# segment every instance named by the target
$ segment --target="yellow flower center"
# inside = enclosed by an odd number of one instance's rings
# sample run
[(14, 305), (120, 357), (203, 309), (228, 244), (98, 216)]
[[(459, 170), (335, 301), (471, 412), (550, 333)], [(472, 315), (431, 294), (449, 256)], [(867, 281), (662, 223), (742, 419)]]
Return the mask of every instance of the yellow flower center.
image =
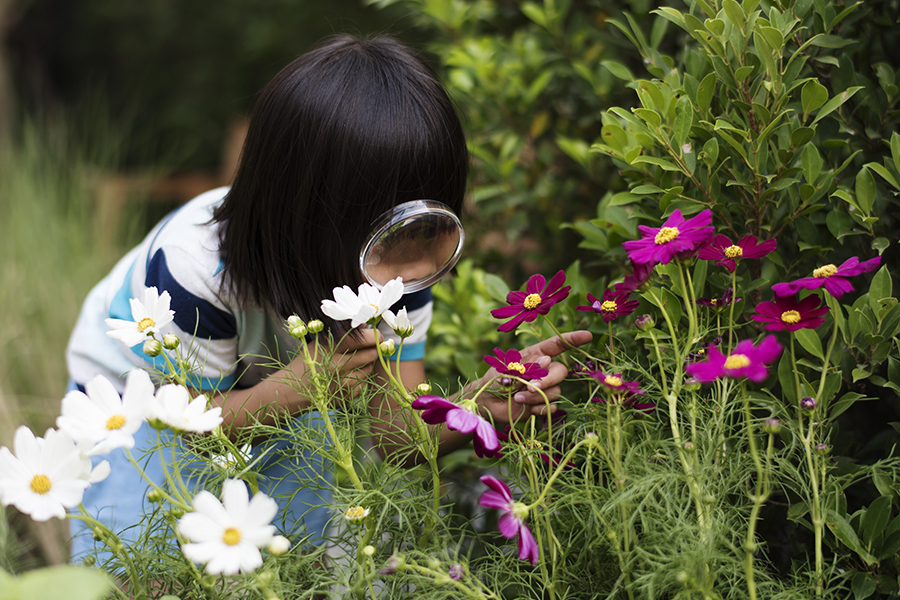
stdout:
[(520, 502), (514, 502), (510, 508), (510, 512), (516, 517), (521, 520), (528, 516), (529, 511), (528, 506)]
[(620, 387), (623, 385), (623, 381), (620, 377), (608, 375), (604, 380), (605, 384), (611, 387)]
[(542, 300), (541, 295), (534, 293), (528, 295), (525, 299), (523, 303), (524, 308), (528, 310), (532, 310), (538, 307)]
[(375, 307), (376, 313), (379, 309), (379, 306), (374, 304), (370, 303), (370, 307), (371, 305), (374, 309)]
[(812, 275), (816, 278), (825, 278), (829, 277), (833, 275), (837, 272), (837, 267), (833, 264), (828, 264), (814, 270)]
[(137, 323), (137, 327), (140, 332), (143, 332), (149, 328), (155, 326), (155, 320), (149, 317), (145, 317)]
[(126, 418), (122, 415), (117, 414), (110, 417), (107, 421), (105, 425), (107, 430), (117, 430), (124, 426), (126, 422)]
[(716, 306), (718, 303), (718, 299), (713, 298), (713, 299), (710, 300), (710, 302), (712, 306)]
[(507, 364), (507, 370), (514, 370), (520, 373), (520, 374), (524, 374), (526, 370), (524, 365), (518, 362), (511, 362)]
[(364, 507), (360, 506), (355, 506), (350, 508), (346, 511), (345, 516), (349, 520), (357, 520), (361, 519), (366, 516), (366, 511)]
[(800, 321), (801, 317), (800, 313), (795, 310), (789, 310), (782, 313), (781, 318), (782, 321), (789, 324), (794, 324)]
[(746, 367), (750, 365), (751, 363), (750, 359), (745, 355), (741, 354), (735, 354), (727, 356), (724, 366), (727, 369), (738, 369)]
[(672, 227), (662, 227), (656, 235), (655, 238), (655, 244), (660, 245), (667, 243), (673, 240), (678, 237), (679, 233), (679, 229)]
[(232, 527), (230, 527), (225, 529), (222, 537), (222, 541), (227, 545), (232, 546), (236, 545), (240, 542), (242, 537), (241, 533), (239, 529)]
[(743, 251), (742, 247), (735, 245), (731, 245), (724, 250), (725, 256), (730, 259), (741, 258), (743, 255)]
[(539, 450), (544, 449), (542, 445), (539, 441), (535, 440), (530, 440), (525, 443), (525, 446), (531, 449), (537, 449)]
[(33, 477), (30, 483), (30, 486), (33, 492), (42, 495), (48, 493), (53, 485), (47, 475), (39, 474)]
[(607, 300), (602, 303), (601, 308), (604, 312), (611, 313), (616, 312), (617, 308), (617, 304), (615, 301)]

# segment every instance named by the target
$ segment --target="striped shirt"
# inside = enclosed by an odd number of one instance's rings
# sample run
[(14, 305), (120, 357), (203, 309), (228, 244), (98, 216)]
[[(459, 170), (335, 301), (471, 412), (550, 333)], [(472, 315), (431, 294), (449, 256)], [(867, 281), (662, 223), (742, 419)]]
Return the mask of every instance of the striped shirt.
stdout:
[[(163, 371), (166, 364), (161, 356), (153, 358), (143, 353), (141, 344), (130, 348), (107, 336), (106, 318), (133, 321), (129, 300), (135, 298), (142, 299), (148, 287), (170, 293), (174, 322), (163, 328), (161, 334), (174, 333), (181, 339), (184, 354), (191, 356), (196, 367), (190, 383), (198, 389), (226, 391), (232, 387), (250, 388), (273, 371), (272, 358), (286, 365), (299, 343), (287, 333), (284, 321), (269, 308), (241, 306), (223, 284), (223, 264), (219, 251), (218, 224), (211, 222), (213, 212), (223, 199), (229, 188), (218, 188), (198, 196), (163, 219), (138, 246), (128, 253), (88, 295), (67, 347), (67, 360), (71, 377), (77, 383), (83, 385), (99, 374), (106, 376), (122, 393), (124, 386), (124, 375), (135, 366)], [(432, 301), (430, 288), (406, 295), (391, 309), (395, 312), (405, 306), (415, 331), (403, 344), (401, 360), (423, 359), (427, 332), (432, 317)], [(393, 339), (399, 347), (399, 338), (382, 322), (380, 328), (386, 339)]]

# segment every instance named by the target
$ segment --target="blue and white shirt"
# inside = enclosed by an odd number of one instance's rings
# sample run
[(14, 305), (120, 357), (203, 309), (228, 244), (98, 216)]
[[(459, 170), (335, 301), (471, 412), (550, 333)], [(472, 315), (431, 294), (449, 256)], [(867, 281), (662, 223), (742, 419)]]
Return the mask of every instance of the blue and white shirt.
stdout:
[[(164, 370), (162, 357), (152, 358), (142, 353), (142, 345), (129, 348), (119, 341), (107, 336), (106, 318), (133, 320), (129, 300), (142, 297), (146, 288), (153, 287), (170, 294), (174, 320), (160, 332), (176, 334), (198, 367), (193, 384), (198, 389), (226, 391), (233, 387), (250, 388), (272, 371), (272, 357), (286, 365), (298, 342), (287, 333), (284, 321), (270, 309), (262, 307), (241, 307), (223, 282), (223, 264), (219, 251), (218, 224), (211, 222), (213, 212), (223, 199), (229, 188), (219, 188), (200, 195), (163, 219), (139, 245), (122, 258), (109, 274), (89, 293), (68, 345), (67, 360), (71, 378), (82, 386), (98, 374), (104, 375), (123, 393), (124, 375), (135, 367)], [(405, 295), (393, 308), (394, 312), (405, 306), (415, 331), (403, 344), (401, 360), (423, 359), (427, 332), (432, 317), (432, 301), (430, 289)], [(381, 333), (399, 345), (400, 339), (382, 322)]]

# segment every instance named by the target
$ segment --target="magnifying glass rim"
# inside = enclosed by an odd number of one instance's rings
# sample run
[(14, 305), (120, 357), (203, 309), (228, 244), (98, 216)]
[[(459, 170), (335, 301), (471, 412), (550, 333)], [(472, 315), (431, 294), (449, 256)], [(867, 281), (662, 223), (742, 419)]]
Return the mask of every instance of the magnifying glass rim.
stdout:
[(385, 212), (375, 223), (367, 241), (360, 253), (359, 262), (361, 271), (367, 282), (380, 290), (386, 285), (376, 282), (369, 274), (366, 266), (366, 262), (377, 241), (381, 239), (385, 232), (402, 221), (425, 214), (437, 214), (450, 218), (456, 225), (459, 232), (459, 239), (453, 254), (443, 267), (427, 277), (409, 282), (404, 282), (404, 292), (408, 293), (418, 291), (430, 286), (444, 276), (449, 270), (453, 268), (460, 258), (465, 239), (465, 232), (458, 217), (448, 205), (435, 200), (420, 199), (402, 203)]

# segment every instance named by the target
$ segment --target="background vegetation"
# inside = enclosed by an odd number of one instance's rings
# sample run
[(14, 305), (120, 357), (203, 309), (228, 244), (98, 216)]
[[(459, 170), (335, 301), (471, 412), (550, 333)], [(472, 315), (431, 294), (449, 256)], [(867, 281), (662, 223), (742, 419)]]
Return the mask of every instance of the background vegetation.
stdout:
[[(259, 88), (285, 63), (331, 31), (384, 31), (427, 50), (465, 113), (475, 169), (467, 228), (472, 244), (456, 278), (441, 285), (429, 359), (435, 379), (454, 381), (477, 371), (479, 357), (506, 342), (486, 315), (509, 284), (515, 287), (534, 271), (548, 275), (565, 266), (578, 291), (598, 295), (628, 267), (620, 242), (636, 237), (638, 223), (655, 225), (676, 207), (688, 214), (709, 206), (737, 238), (746, 233), (779, 238), (779, 253), (740, 284), (749, 314), (764, 285), (805, 275), (823, 263), (880, 255), (896, 282), (900, 273), (897, 196), (900, 171), (891, 135), (897, 130), (899, 3), (895, 0), (858, 3), (827, 0), (668, 3), (662, 10), (649, 1), (371, 0), (367, 3), (279, 2), (173, 2), (119, 3), (106, 0), (33, 0), (7, 30), (18, 93), (18, 117), (0, 158), (0, 320), (0, 443), (8, 443), (13, 424), (25, 422), (40, 430), (55, 413), (65, 385), (64, 346), (84, 294), (153, 217), (137, 217), (119, 233), (96, 232), (96, 173), (111, 170), (217, 170), (229, 122), (246, 114)], [(892, 305), (883, 312), (866, 297), (845, 314), (848, 326), (834, 355), (844, 377), (839, 390), (872, 399), (849, 406), (834, 426), (843, 466), (889, 455), (898, 441), (900, 366)], [(881, 490), (872, 486), (849, 488), (850, 512), (884, 493), (897, 505), (898, 481)], [(754, 8), (763, 12), (754, 24), (745, 20)], [(729, 285), (725, 278), (710, 280), (720, 290)]]

